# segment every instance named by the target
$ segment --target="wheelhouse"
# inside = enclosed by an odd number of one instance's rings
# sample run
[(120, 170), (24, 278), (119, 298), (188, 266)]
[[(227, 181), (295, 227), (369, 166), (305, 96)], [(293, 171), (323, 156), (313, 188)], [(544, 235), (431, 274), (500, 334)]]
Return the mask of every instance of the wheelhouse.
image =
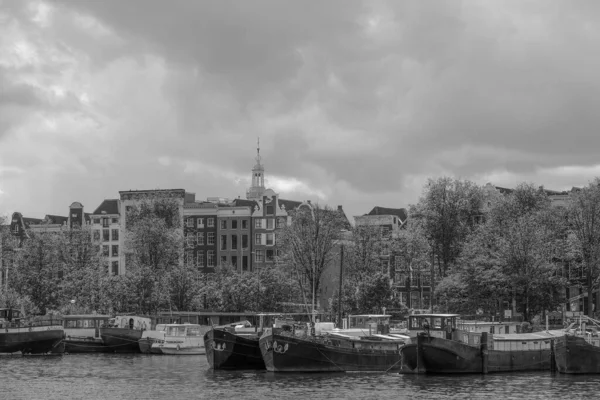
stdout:
[(451, 333), (455, 331), (457, 327), (457, 321), (461, 315), (458, 314), (420, 314), (416, 315), (409, 315), (408, 324), (408, 331), (410, 336), (415, 336), (420, 332), (428, 331), (431, 336), (442, 337), (446, 337), (446, 333)]

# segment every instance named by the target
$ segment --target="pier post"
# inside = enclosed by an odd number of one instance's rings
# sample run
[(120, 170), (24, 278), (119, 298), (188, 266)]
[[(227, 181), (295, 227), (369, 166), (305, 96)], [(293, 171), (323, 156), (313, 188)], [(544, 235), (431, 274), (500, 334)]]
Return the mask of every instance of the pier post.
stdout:
[(481, 336), (481, 340), (480, 347), (481, 345), (482, 367), (482, 373), (487, 375), (488, 371), (488, 363), (489, 359), (488, 346), (488, 333), (486, 332), (482, 332)]
[(425, 336), (424, 333), (419, 333), (416, 338), (417, 344), (417, 364), (415, 372), (418, 374), (423, 374), (427, 371), (426, 370), (423, 360), (423, 341), (425, 340)]
[(550, 339), (550, 371), (552, 372), (556, 372), (556, 368), (555, 351), (554, 344), (555, 346), (555, 341), (554, 339)]

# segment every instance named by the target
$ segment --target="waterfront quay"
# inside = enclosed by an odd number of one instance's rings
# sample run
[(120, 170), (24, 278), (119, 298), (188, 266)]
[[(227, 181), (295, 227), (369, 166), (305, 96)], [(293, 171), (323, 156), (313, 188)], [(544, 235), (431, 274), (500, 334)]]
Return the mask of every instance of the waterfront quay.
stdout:
[(242, 398), (250, 400), (267, 398), (276, 399), (443, 399), (457, 398), (468, 399), (566, 399), (595, 398), (600, 380), (600, 375), (565, 375), (548, 372), (537, 372), (483, 375), (479, 374), (454, 376), (442, 375), (402, 375), (395, 373), (351, 373), (279, 374), (262, 371), (215, 371), (210, 368), (205, 356), (182, 357), (134, 354), (81, 354), (57, 356), (0, 356), (0, 373), (3, 379), (0, 398), (7, 399), (162, 399), (178, 397), (189, 399), (219, 399)]

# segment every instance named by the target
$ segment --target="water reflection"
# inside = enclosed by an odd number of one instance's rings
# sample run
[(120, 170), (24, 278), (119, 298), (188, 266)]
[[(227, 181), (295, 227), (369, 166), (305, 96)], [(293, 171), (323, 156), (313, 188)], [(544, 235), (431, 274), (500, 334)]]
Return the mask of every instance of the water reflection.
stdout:
[(97, 399), (155, 399), (182, 397), (187, 399), (198, 398), (227, 398), (261, 399), (268, 398), (303, 399), (307, 400), (356, 398), (365, 399), (448, 399), (452, 398), (471, 399), (529, 399), (596, 398), (596, 389), (600, 383), (600, 376), (573, 376), (554, 374), (547, 372), (456, 376), (440, 375), (409, 375), (362, 373), (292, 374), (279, 374), (262, 371), (212, 371), (204, 356), (180, 356), (91, 354), (87, 355), (68, 355), (60, 357), (0, 357), (0, 375), (2, 379), (0, 399), (76, 398)]

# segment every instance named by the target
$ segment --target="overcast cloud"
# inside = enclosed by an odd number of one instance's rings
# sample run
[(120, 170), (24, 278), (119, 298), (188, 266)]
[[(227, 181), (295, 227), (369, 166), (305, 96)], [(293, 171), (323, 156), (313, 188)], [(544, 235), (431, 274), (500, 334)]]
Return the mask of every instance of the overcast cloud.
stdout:
[(268, 185), (285, 198), (343, 205), (349, 216), (364, 214), (374, 206), (403, 207), (416, 202), (427, 178), (447, 175), (511, 188), (524, 180), (556, 190), (581, 186), (600, 174), (598, 155), (600, 137), (600, 3), (596, 1), (480, 1), (398, 1), (239, 0), (235, 1), (93, 0), (38, 1), (0, 0), (0, 215), (20, 211), (26, 216), (66, 215), (70, 202), (81, 201), (90, 213), (106, 198), (116, 198), (120, 189), (184, 188), (200, 198), (245, 196), (259, 136)]

